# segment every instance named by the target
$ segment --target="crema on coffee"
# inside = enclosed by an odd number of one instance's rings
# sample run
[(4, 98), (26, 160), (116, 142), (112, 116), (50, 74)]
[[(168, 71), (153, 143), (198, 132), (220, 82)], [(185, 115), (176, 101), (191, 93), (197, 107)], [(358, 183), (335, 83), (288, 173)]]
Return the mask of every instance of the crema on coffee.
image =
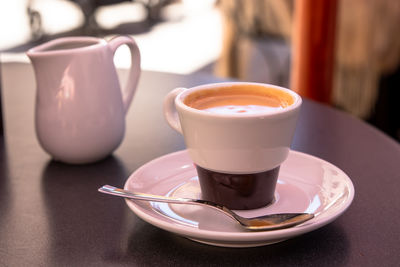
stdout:
[(285, 108), (294, 103), (293, 97), (289, 94), (281, 90), (276, 89), (272, 87), (267, 87), (254, 84), (249, 84), (247, 85), (236, 85), (203, 90), (197, 91), (190, 94), (185, 98), (184, 103), (193, 108), (213, 113), (224, 114), (249, 114), (272, 111)]

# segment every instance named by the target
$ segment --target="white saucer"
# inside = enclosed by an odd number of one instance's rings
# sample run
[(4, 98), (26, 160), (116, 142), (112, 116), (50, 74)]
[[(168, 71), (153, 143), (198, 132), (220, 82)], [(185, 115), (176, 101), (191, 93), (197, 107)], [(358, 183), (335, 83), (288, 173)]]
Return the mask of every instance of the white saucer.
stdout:
[[(200, 206), (161, 203), (141, 201), (126, 201), (130, 209), (142, 219), (155, 226), (199, 242), (218, 246), (231, 247), (249, 247), (266, 245), (282, 241), (311, 231), (321, 227), (333, 221), (348, 208), (354, 198), (354, 187), (349, 177), (337, 167), (321, 159), (300, 152), (290, 151), (288, 159), (282, 164), (275, 195), (275, 201), (272, 205), (260, 209), (244, 211), (237, 211), (238, 214), (249, 217), (258, 216), (270, 213), (303, 212), (315, 213), (315, 218), (301, 225), (291, 228), (271, 231), (251, 232), (244, 229), (230, 218), (212, 209)], [(184, 150), (163, 156), (149, 162), (141, 167), (130, 176), (125, 185), (125, 189), (140, 192), (161, 195), (195, 198), (201, 198), (196, 170), (186, 150)]]

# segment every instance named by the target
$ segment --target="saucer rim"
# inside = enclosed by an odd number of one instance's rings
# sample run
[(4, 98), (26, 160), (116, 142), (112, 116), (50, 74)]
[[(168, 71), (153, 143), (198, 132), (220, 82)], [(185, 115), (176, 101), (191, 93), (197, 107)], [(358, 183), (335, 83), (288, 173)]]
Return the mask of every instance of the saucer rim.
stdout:
[[(143, 204), (150, 206), (146, 213), (140, 206), (132, 200), (125, 200), (129, 208), (139, 217), (145, 221), (159, 228), (188, 238), (199, 242), (217, 245), (212, 241), (241, 243), (254, 242), (275, 243), (281, 241), (309, 232), (313, 231), (326, 225), (335, 220), (347, 210), (353, 201), (355, 193), (354, 186), (349, 176), (341, 169), (327, 161), (312, 155), (298, 151), (290, 150), (288, 154), (293, 154), (300, 157), (305, 157), (309, 160), (323, 162), (339, 172), (348, 190), (348, 195), (341, 205), (339, 209), (329, 216), (316, 217), (303, 224), (291, 228), (268, 231), (259, 231), (255, 232), (245, 230), (238, 232), (224, 232), (212, 230), (193, 228), (173, 221), (161, 220), (153, 216), (154, 210), (149, 203)], [(170, 158), (178, 157), (182, 154), (188, 153), (186, 149), (166, 154), (154, 159), (146, 163), (133, 172), (126, 181), (124, 188), (129, 190), (128, 185), (135, 176), (135, 174), (140, 173), (150, 165), (155, 165), (160, 161)], [(270, 240), (276, 242), (266, 242)], [(204, 240), (210, 240), (205, 242)]]

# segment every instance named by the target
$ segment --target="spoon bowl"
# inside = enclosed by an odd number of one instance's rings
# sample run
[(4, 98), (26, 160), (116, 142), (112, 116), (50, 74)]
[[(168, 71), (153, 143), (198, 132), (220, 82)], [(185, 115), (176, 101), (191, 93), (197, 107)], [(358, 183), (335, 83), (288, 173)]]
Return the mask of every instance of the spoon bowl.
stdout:
[(240, 216), (231, 210), (221, 205), (210, 201), (198, 199), (182, 198), (161, 196), (141, 193), (133, 192), (108, 185), (105, 185), (97, 190), (102, 193), (109, 194), (130, 199), (145, 201), (161, 202), (179, 204), (201, 205), (215, 209), (223, 213), (236, 221), (245, 228), (252, 231), (264, 231), (282, 229), (295, 226), (305, 222), (313, 218), (315, 214), (305, 213), (286, 213), (272, 214), (249, 218), (247, 218)]

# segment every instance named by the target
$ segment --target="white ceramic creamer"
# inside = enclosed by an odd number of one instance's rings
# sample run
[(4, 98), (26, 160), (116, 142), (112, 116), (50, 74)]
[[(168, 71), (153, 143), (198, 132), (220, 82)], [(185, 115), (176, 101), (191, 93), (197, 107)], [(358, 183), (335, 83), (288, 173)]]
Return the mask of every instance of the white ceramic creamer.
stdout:
[[(68, 163), (80, 164), (93, 162), (104, 158), (115, 150), (121, 144), (125, 131), (125, 115), (134, 95), (140, 74), (140, 53), (137, 45), (132, 38), (125, 36), (118, 36), (108, 41), (92, 37), (67, 37), (54, 40), (30, 49), (27, 54), (33, 64), (37, 86), (35, 113), (35, 124), (36, 132), (40, 145), (56, 160)], [(131, 66), (126, 86), (121, 90), (119, 81), (113, 60), (117, 48), (124, 44), (129, 47), (131, 54)]]

